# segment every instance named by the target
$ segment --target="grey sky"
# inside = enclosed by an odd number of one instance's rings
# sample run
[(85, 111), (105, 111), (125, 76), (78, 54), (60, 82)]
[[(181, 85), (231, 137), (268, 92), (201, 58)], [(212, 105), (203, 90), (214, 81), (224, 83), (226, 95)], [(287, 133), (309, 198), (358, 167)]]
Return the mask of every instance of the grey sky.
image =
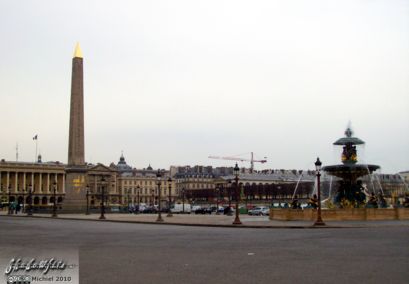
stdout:
[(269, 162), (256, 168), (311, 168), (318, 155), (325, 165), (339, 162), (339, 154), (332, 145), (351, 120), (355, 135), (367, 142), (360, 161), (382, 165), (382, 172), (409, 170), (409, 1), (220, 1), (0, 1), (0, 29), (2, 62), (0, 66), (1, 134), (0, 158), (15, 160), (15, 145), (19, 144), (20, 160), (33, 161), (35, 153), (34, 135), (39, 134), (39, 144), (44, 160), (67, 161), (67, 148), (71, 61), (76, 41), (80, 42), (84, 57), (85, 93), (86, 160), (92, 163), (117, 161), (122, 149), (130, 165), (145, 168), (148, 163), (161, 168), (182, 164), (233, 165), (233, 162), (207, 159), (208, 155), (234, 155), (254, 151), (259, 158), (267, 156)]

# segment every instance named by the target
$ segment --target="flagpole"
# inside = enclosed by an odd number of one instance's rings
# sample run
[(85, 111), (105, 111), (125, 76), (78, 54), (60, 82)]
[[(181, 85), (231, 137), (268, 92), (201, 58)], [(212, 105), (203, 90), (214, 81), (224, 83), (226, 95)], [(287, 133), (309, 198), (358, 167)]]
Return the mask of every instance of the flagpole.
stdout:
[(38, 134), (36, 134), (33, 138), (33, 140), (36, 140), (36, 147), (35, 156), (34, 163), (36, 163), (38, 148)]
[(34, 162), (38, 161), (37, 160), (38, 144), (38, 137), (36, 140), (36, 149), (35, 158)]

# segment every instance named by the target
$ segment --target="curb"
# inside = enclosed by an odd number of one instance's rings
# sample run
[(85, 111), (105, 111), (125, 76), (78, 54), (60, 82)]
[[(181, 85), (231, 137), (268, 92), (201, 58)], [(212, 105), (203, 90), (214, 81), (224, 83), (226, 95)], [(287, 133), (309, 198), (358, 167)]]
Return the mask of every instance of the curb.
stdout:
[(138, 224), (161, 225), (183, 226), (190, 227), (203, 227), (226, 228), (249, 229), (339, 229), (362, 228), (373, 228), (373, 226), (337, 226), (327, 225), (323, 226), (303, 225), (277, 226), (269, 225), (271, 226), (255, 225), (244, 225), (222, 224), (210, 224), (188, 223), (174, 223), (176, 222), (169, 223), (165, 222), (143, 221), (119, 220), (111, 220), (107, 219), (103, 220), (95, 219), (86, 219), (70, 217), (54, 218), (50, 216), (38, 216), (4, 215), (0, 215), (0, 217), (25, 218), (51, 219), (60, 220), (83, 221), (105, 222), (116, 223)]

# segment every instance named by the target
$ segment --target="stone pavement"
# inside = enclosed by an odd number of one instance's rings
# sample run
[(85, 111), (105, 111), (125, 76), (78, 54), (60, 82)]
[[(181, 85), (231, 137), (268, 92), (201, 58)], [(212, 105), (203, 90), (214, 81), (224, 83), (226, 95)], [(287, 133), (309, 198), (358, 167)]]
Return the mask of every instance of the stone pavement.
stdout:
[[(109, 222), (138, 223), (147, 224), (162, 224), (188, 226), (228, 227), (261, 228), (323, 228), (321, 227), (313, 227), (313, 222), (307, 221), (287, 221), (269, 220), (268, 216), (258, 216), (240, 215), (242, 225), (232, 225), (235, 216), (215, 215), (173, 214), (173, 217), (166, 217), (167, 213), (162, 213), (163, 222), (156, 222), (158, 214), (139, 214), (117, 213), (111, 213), (105, 214), (106, 220), (99, 220), (100, 213), (92, 213), (91, 215), (79, 214), (59, 214), (57, 219), (76, 220), (83, 220)], [(388, 221), (329, 221), (324, 228), (349, 228), (372, 227), (405, 226), (409, 226), (409, 220), (392, 220)], [(32, 214), (36, 218), (51, 218), (51, 214)], [(27, 218), (26, 214), (21, 213), (10, 215), (17, 218)], [(0, 216), (7, 216), (7, 211), (1, 211)]]

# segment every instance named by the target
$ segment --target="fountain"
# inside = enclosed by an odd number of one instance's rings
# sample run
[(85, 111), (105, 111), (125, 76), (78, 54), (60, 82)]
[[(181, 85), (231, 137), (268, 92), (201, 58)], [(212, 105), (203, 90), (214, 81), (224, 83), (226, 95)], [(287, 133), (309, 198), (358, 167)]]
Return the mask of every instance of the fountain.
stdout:
[(321, 169), (328, 174), (340, 178), (340, 185), (338, 191), (335, 196), (334, 201), (339, 207), (359, 207), (365, 205), (366, 196), (362, 185), (362, 181), (358, 178), (371, 174), (381, 167), (377, 165), (363, 164), (358, 164), (358, 159), (356, 145), (365, 145), (365, 142), (358, 138), (353, 136), (353, 133), (349, 125), (345, 132), (345, 137), (343, 137), (334, 142), (333, 145), (342, 146), (342, 153), (341, 158), (342, 164), (332, 165), (326, 166)]
[[(351, 128), (348, 126), (345, 132), (345, 136), (339, 139), (332, 144), (342, 146), (341, 164), (325, 166), (321, 169), (330, 176), (329, 195), (336, 189), (332, 185), (332, 179), (338, 179), (340, 184), (337, 188), (334, 200), (336, 206), (330, 202), (330, 196), (321, 203), (329, 203), (322, 209), (322, 220), (327, 221), (358, 220), (362, 221), (375, 220), (409, 220), (409, 208), (395, 207), (387, 206), (383, 193), (382, 187), (380, 185), (378, 200), (377, 200), (374, 187), (371, 192), (366, 192), (365, 186), (361, 179), (368, 175), (373, 187), (374, 186), (371, 174), (381, 166), (361, 163), (358, 163), (358, 158), (356, 146), (366, 144), (361, 139), (354, 137)], [(304, 208), (294, 207), (294, 209), (288, 208), (270, 208), (270, 220), (283, 220), (287, 221), (296, 220), (313, 221), (317, 220), (318, 212), (315, 208)], [(293, 194), (293, 200), (294, 200), (299, 181), (298, 181)], [(409, 207), (409, 197), (406, 203)], [(370, 197), (368, 202), (366, 202), (367, 197)]]

